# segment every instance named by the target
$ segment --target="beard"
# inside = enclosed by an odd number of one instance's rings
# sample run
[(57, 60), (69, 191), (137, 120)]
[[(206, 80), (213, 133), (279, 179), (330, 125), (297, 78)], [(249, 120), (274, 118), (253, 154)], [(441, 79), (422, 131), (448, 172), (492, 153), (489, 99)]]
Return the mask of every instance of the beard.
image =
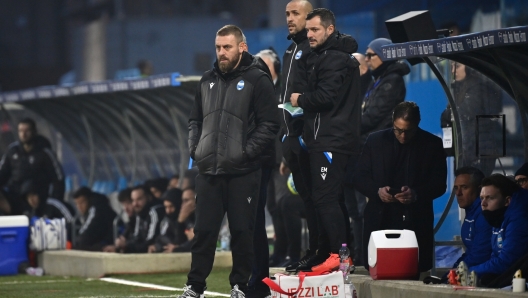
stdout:
[(325, 43), (328, 38), (329, 35), (325, 32), (324, 36), (323, 37), (320, 42), (315, 38), (310, 38), (309, 41), (314, 41), (315, 43), (315, 45), (311, 45), (309, 46), (313, 49), (315, 49), (319, 47)]
[(218, 64), (219, 68), (222, 73), (227, 73), (232, 71), (240, 60), (241, 53), (237, 53), (237, 55), (231, 60), (227, 59), (227, 61), (221, 61), (221, 59), (225, 59), (227, 57), (222, 57), (218, 58)]

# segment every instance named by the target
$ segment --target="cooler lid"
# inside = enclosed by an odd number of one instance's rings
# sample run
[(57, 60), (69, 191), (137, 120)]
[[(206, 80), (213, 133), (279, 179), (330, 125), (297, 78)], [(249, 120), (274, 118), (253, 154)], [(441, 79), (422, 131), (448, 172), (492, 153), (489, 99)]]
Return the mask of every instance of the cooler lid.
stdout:
[(418, 247), (418, 243), (414, 231), (405, 229), (403, 230), (386, 230), (374, 231), (371, 233), (368, 245), (368, 262), (370, 267), (374, 267), (377, 262), (377, 248), (414, 248)]
[(27, 216), (22, 215), (18, 215), (16, 216), (0, 216), (0, 228), (11, 227), (28, 227), (29, 225), (29, 220)]

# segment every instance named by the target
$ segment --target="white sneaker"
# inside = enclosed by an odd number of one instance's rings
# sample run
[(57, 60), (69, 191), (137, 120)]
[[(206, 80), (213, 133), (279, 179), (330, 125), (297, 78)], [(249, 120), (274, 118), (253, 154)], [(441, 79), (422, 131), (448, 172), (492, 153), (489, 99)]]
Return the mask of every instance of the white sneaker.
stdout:
[(206, 297), (202, 294), (199, 294), (193, 290), (191, 285), (185, 285), (184, 288), (184, 293), (183, 291), (182, 295), (178, 296), (178, 298), (204, 298)]
[(238, 285), (236, 285), (232, 288), (231, 293), (231, 298), (245, 298), (245, 294), (240, 290), (239, 289)]

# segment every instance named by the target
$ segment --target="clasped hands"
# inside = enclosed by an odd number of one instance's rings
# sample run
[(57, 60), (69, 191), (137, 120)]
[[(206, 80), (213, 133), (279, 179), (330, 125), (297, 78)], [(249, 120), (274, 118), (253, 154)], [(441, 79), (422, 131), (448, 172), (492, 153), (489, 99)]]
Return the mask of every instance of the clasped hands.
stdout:
[(415, 192), (410, 188), (408, 186), (404, 186), (401, 188), (401, 192), (393, 196), (388, 192), (390, 188), (389, 186), (385, 186), (378, 189), (378, 194), (382, 202), (386, 203), (399, 202), (403, 204), (409, 204), (415, 201), (416, 199)]

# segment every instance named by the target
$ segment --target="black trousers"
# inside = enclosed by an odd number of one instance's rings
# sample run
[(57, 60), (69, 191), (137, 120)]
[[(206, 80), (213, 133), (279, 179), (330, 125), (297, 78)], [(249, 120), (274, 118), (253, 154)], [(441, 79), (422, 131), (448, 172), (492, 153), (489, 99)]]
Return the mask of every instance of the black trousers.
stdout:
[(312, 252), (314, 252), (318, 249), (319, 227), (317, 220), (317, 214), (312, 196), (312, 192), (311, 188), (312, 184), (311, 166), (310, 168), (311, 157), (307, 150), (302, 149), (298, 137), (287, 137), (283, 143), (283, 154), (291, 171), (295, 186), (305, 205), (306, 219), (309, 232), (309, 247)]
[(261, 281), (265, 278), (269, 276), (269, 249), (265, 223), (265, 211), (268, 187), (272, 171), (272, 168), (267, 167), (263, 167), (262, 170), (260, 190), (257, 210), (254, 231), (253, 247), (254, 251), (254, 259), (251, 278), (248, 284), (250, 290), (267, 292), (267, 297), (269, 294), (269, 287)]
[(345, 154), (326, 152), (311, 152), (310, 157), (312, 192), (312, 197), (317, 212), (317, 216), (319, 235), (319, 249), (318, 254), (337, 253), (343, 243), (348, 243), (350, 229), (348, 212), (344, 203), (343, 188), (343, 184), (346, 166), (349, 156)]
[(236, 176), (232, 175), (221, 175), (215, 176), (199, 174), (196, 179), (196, 223), (194, 229), (195, 234), (191, 250), (192, 256), (191, 268), (188, 277), (187, 285), (191, 285), (199, 293), (203, 293), (206, 286), (206, 279), (212, 270), (219, 231), (224, 215), (226, 211), (231, 235), (231, 245), (233, 265), (229, 279), (231, 286), (238, 285), (242, 291), (246, 291), (248, 282), (252, 271), (253, 255), (253, 234), (260, 189), (261, 175), (261, 169), (248, 174)]

